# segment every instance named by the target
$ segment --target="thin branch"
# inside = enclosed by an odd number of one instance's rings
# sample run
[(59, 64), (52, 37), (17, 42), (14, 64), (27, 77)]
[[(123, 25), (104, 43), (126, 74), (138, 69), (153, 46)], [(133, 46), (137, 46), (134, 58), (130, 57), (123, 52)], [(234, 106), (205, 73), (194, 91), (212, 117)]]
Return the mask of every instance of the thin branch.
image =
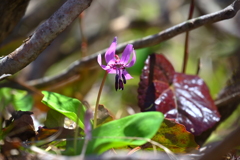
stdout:
[[(185, 40), (184, 53), (184, 57), (183, 64), (182, 73), (185, 73), (187, 65), (189, 50), (188, 52), (189, 40), (189, 31), (187, 31), (185, 36)], [(194, 5), (195, 7), (194, 2), (195, 4), (194, 0), (191, 0), (190, 6), (189, 9), (189, 13), (188, 20), (192, 19), (193, 14), (194, 10)]]
[(236, 129), (227, 136), (223, 138), (223, 140), (216, 145), (212, 147), (207, 150), (206, 149), (206, 153), (198, 160), (205, 160), (222, 159), (224, 155), (225, 155), (230, 151), (240, 145), (240, 141), (239, 137), (240, 131), (240, 127), (237, 127)]
[[(234, 17), (240, 8), (240, 0), (235, 0), (231, 5), (220, 11), (195, 18), (182, 23), (167, 29), (154, 35), (149, 36), (133, 41), (129, 41), (118, 45), (117, 49), (117, 53), (121, 53), (127, 44), (133, 44), (134, 48), (136, 49), (143, 48), (156, 45), (173, 37), (182, 33), (195, 29), (204, 25), (213, 23), (228, 19)], [(51, 77), (47, 77), (40, 79), (34, 80), (29, 82), (29, 85), (32, 85), (38, 88), (39, 87), (45, 87), (54, 84), (58, 82), (63, 81), (67, 78), (77, 74), (81, 74), (81, 71), (85, 69), (91, 69), (97, 66), (96, 59), (96, 58), (98, 54), (104, 54), (106, 50), (106, 49), (103, 50), (98, 52), (94, 54), (77, 61), (73, 63), (65, 70), (61, 73), (55, 76)]]
[(74, 19), (76, 19), (81, 12), (90, 6), (92, 0), (69, 0), (64, 3), (60, 9), (53, 14), (50, 18), (37, 28), (33, 35), (28, 38), (21, 46), (7, 56), (0, 59), (0, 75), (5, 74), (13, 74), (21, 70), (22, 69), (37, 58), (38, 56), (64, 29), (72, 23)]
[(197, 61), (197, 65), (196, 74), (194, 75), (199, 75), (199, 74), (201, 67), (201, 59), (199, 57)]

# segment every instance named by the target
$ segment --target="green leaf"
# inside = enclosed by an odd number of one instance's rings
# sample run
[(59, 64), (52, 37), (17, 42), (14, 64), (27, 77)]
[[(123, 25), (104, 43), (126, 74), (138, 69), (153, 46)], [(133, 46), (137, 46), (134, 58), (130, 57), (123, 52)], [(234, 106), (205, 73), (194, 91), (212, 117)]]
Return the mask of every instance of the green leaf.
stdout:
[[(98, 127), (92, 131), (92, 140), (89, 141), (87, 147), (86, 154), (100, 154), (112, 148), (128, 146), (129, 145), (141, 145), (147, 142), (146, 138), (147, 139), (151, 139), (154, 136), (161, 124), (164, 118), (163, 114), (159, 112), (146, 112), (142, 113), (139, 113), (125, 117), (121, 119), (115, 120), (104, 124)], [(83, 145), (83, 140), (79, 140), (77, 149), (79, 149), (75, 152), (80, 155)], [(139, 137), (143, 139), (135, 139), (131, 137)], [(67, 148), (73, 146), (68, 144)]]
[(84, 116), (86, 109), (82, 103), (77, 99), (68, 97), (57, 93), (45, 91), (41, 91), (44, 95), (42, 102), (49, 107), (59, 112), (75, 122), (79, 125), (79, 127), (83, 129), (84, 127)]
[(175, 153), (185, 153), (190, 151), (195, 150), (199, 148), (198, 144), (195, 142), (193, 134), (187, 131), (184, 125), (178, 123), (173, 120), (168, 119), (164, 119), (164, 120), (161, 126), (154, 137), (153, 136), (152, 140), (157, 142), (163, 145)]
[(14, 109), (18, 111), (18, 110), (25, 111), (30, 111), (33, 105), (33, 98), (27, 91), (19, 90), (8, 88), (1, 88), (0, 91), (0, 97), (3, 107), (4, 107), (10, 104), (10, 103), (13, 104)]
[(55, 128), (62, 127), (64, 126), (64, 122), (65, 116), (59, 112), (53, 109), (50, 109), (47, 114), (46, 121), (44, 122), (44, 126), (48, 128)]
[(13, 103), (15, 110), (28, 111), (30, 111), (32, 108), (34, 100), (33, 99), (32, 95), (29, 94), (25, 91), (20, 90), (16, 90), (14, 94), (14, 99)]
[(6, 87), (0, 89), (1, 108), (1, 109), (5, 107), (7, 106), (5, 105), (7, 105), (13, 101), (13, 95), (11, 93), (11, 89), (9, 88), (4, 88)]

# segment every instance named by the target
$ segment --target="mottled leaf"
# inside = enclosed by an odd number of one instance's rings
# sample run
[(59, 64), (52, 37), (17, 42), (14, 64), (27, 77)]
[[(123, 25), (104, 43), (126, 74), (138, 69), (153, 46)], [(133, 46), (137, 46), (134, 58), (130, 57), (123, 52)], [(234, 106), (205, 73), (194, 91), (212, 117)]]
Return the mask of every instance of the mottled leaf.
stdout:
[[(169, 119), (164, 119), (163, 123), (161, 125), (156, 134), (152, 139), (153, 140), (163, 145), (175, 153), (186, 153), (199, 148), (199, 147), (195, 141), (194, 138), (193, 134), (187, 131), (184, 125), (178, 123), (173, 120)], [(142, 147), (146, 149), (151, 148), (152, 148), (152, 145), (151, 144), (147, 144)]]
[(164, 113), (165, 117), (170, 118), (174, 118), (178, 122), (186, 126), (187, 130), (191, 132), (195, 135), (199, 135), (204, 131), (211, 127), (220, 120), (220, 116), (214, 103), (210, 95), (209, 90), (205, 83), (202, 79), (197, 76), (193, 75), (188, 75), (180, 73), (175, 72), (170, 62), (162, 55), (156, 54), (152, 54), (146, 61), (146, 63), (142, 73), (138, 91), (139, 95), (138, 97), (139, 101), (139, 105), (142, 111), (159, 111)]

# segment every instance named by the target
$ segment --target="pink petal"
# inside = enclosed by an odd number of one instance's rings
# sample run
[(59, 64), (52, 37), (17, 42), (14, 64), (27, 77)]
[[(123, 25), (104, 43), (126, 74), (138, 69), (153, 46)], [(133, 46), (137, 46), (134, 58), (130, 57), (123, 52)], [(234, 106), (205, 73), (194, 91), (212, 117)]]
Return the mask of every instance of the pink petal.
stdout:
[(107, 64), (110, 60), (116, 59), (115, 58), (115, 54), (117, 43), (117, 37), (115, 37), (109, 48), (107, 50), (105, 54), (105, 60)]
[(109, 74), (116, 74), (116, 70), (114, 69), (109, 69), (107, 70)]
[(124, 50), (121, 58), (120, 63), (127, 64), (129, 60), (131, 54), (133, 50), (133, 45), (129, 44), (125, 47), (125, 49)]
[(109, 61), (108, 64), (109, 65), (113, 65), (117, 63), (115, 63), (116, 61), (117, 60), (113, 59)]
[(101, 54), (99, 54), (97, 58), (97, 60), (102, 69), (107, 70), (111, 69), (110, 68), (109, 66), (103, 65), (102, 64)]
[(102, 61), (101, 54), (99, 54), (97, 58), (98, 64), (101, 66), (102, 65)]
[(123, 73), (125, 77), (126, 80), (134, 78), (125, 70), (124, 69)]
[(107, 70), (109, 70), (111, 68), (109, 67), (110, 66), (100, 65), (102, 69)]
[(136, 60), (136, 54), (134, 48), (133, 51), (133, 56), (131, 61), (128, 65), (124, 66), (128, 68), (129, 67), (131, 67), (135, 64)]

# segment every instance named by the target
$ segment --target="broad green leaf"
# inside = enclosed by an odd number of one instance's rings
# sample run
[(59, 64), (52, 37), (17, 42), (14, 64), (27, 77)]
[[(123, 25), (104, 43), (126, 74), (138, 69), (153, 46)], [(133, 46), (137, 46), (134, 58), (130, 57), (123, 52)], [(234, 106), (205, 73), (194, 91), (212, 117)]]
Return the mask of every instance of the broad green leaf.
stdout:
[[(104, 124), (98, 127), (92, 131), (92, 140), (89, 141), (87, 147), (86, 154), (100, 154), (112, 148), (122, 147), (130, 145), (141, 145), (147, 142), (146, 138), (147, 139), (151, 139), (154, 136), (161, 124), (164, 118), (163, 114), (159, 112), (147, 112), (143, 113), (139, 113), (125, 117), (121, 119), (115, 120)], [(79, 141), (78, 140), (78, 144), (76, 154), (80, 154), (83, 146), (83, 140)], [(143, 139), (135, 139), (131, 137), (139, 137)], [(68, 143), (67, 148), (73, 146), (69, 144)]]
[(79, 125), (79, 127), (83, 129), (84, 127), (84, 114), (86, 110), (86, 109), (82, 103), (77, 99), (68, 97), (57, 93), (45, 91), (41, 91), (44, 95), (42, 102), (49, 107), (59, 112), (75, 122)]
[(11, 93), (11, 89), (9, 88), (4, 88), (6, 87), (0, 89), (0, 94), (1, 108), (3, 108), (7, 105), (13, 101), (13, 95)]
[(153, 140), (163, 145), (175, 153), (185, 153), (190, 151), (195, 150), (199, 148), (198, 144), (195, 142), (193, 134), (187, 131), (184, 125), (178, 123), (173, 120), (168, 119), (164, 119), (164, 120), (161, 126), (158, 130), (156, 134), (152, 139)]
[(15, 90), (13, 94), (14, 94), (14, 99), (13, 103), (15, 110), (28, 111), (30, 111), (32, 109), (33, 103), (34, 102), (33, 99), (32, 95), (29, 94), (25, 91), (19, 90)]
[(33, 98), (27, 91), (19, 90), (8, 88), (1, 88), (0, 91), (0, 97), (3, 107), (4, 107), (11, 103), (12, 104), (13, 104), (14, 109), (18, 111), (18, 110), (25, 111), (30, 111), (33, 105)]

